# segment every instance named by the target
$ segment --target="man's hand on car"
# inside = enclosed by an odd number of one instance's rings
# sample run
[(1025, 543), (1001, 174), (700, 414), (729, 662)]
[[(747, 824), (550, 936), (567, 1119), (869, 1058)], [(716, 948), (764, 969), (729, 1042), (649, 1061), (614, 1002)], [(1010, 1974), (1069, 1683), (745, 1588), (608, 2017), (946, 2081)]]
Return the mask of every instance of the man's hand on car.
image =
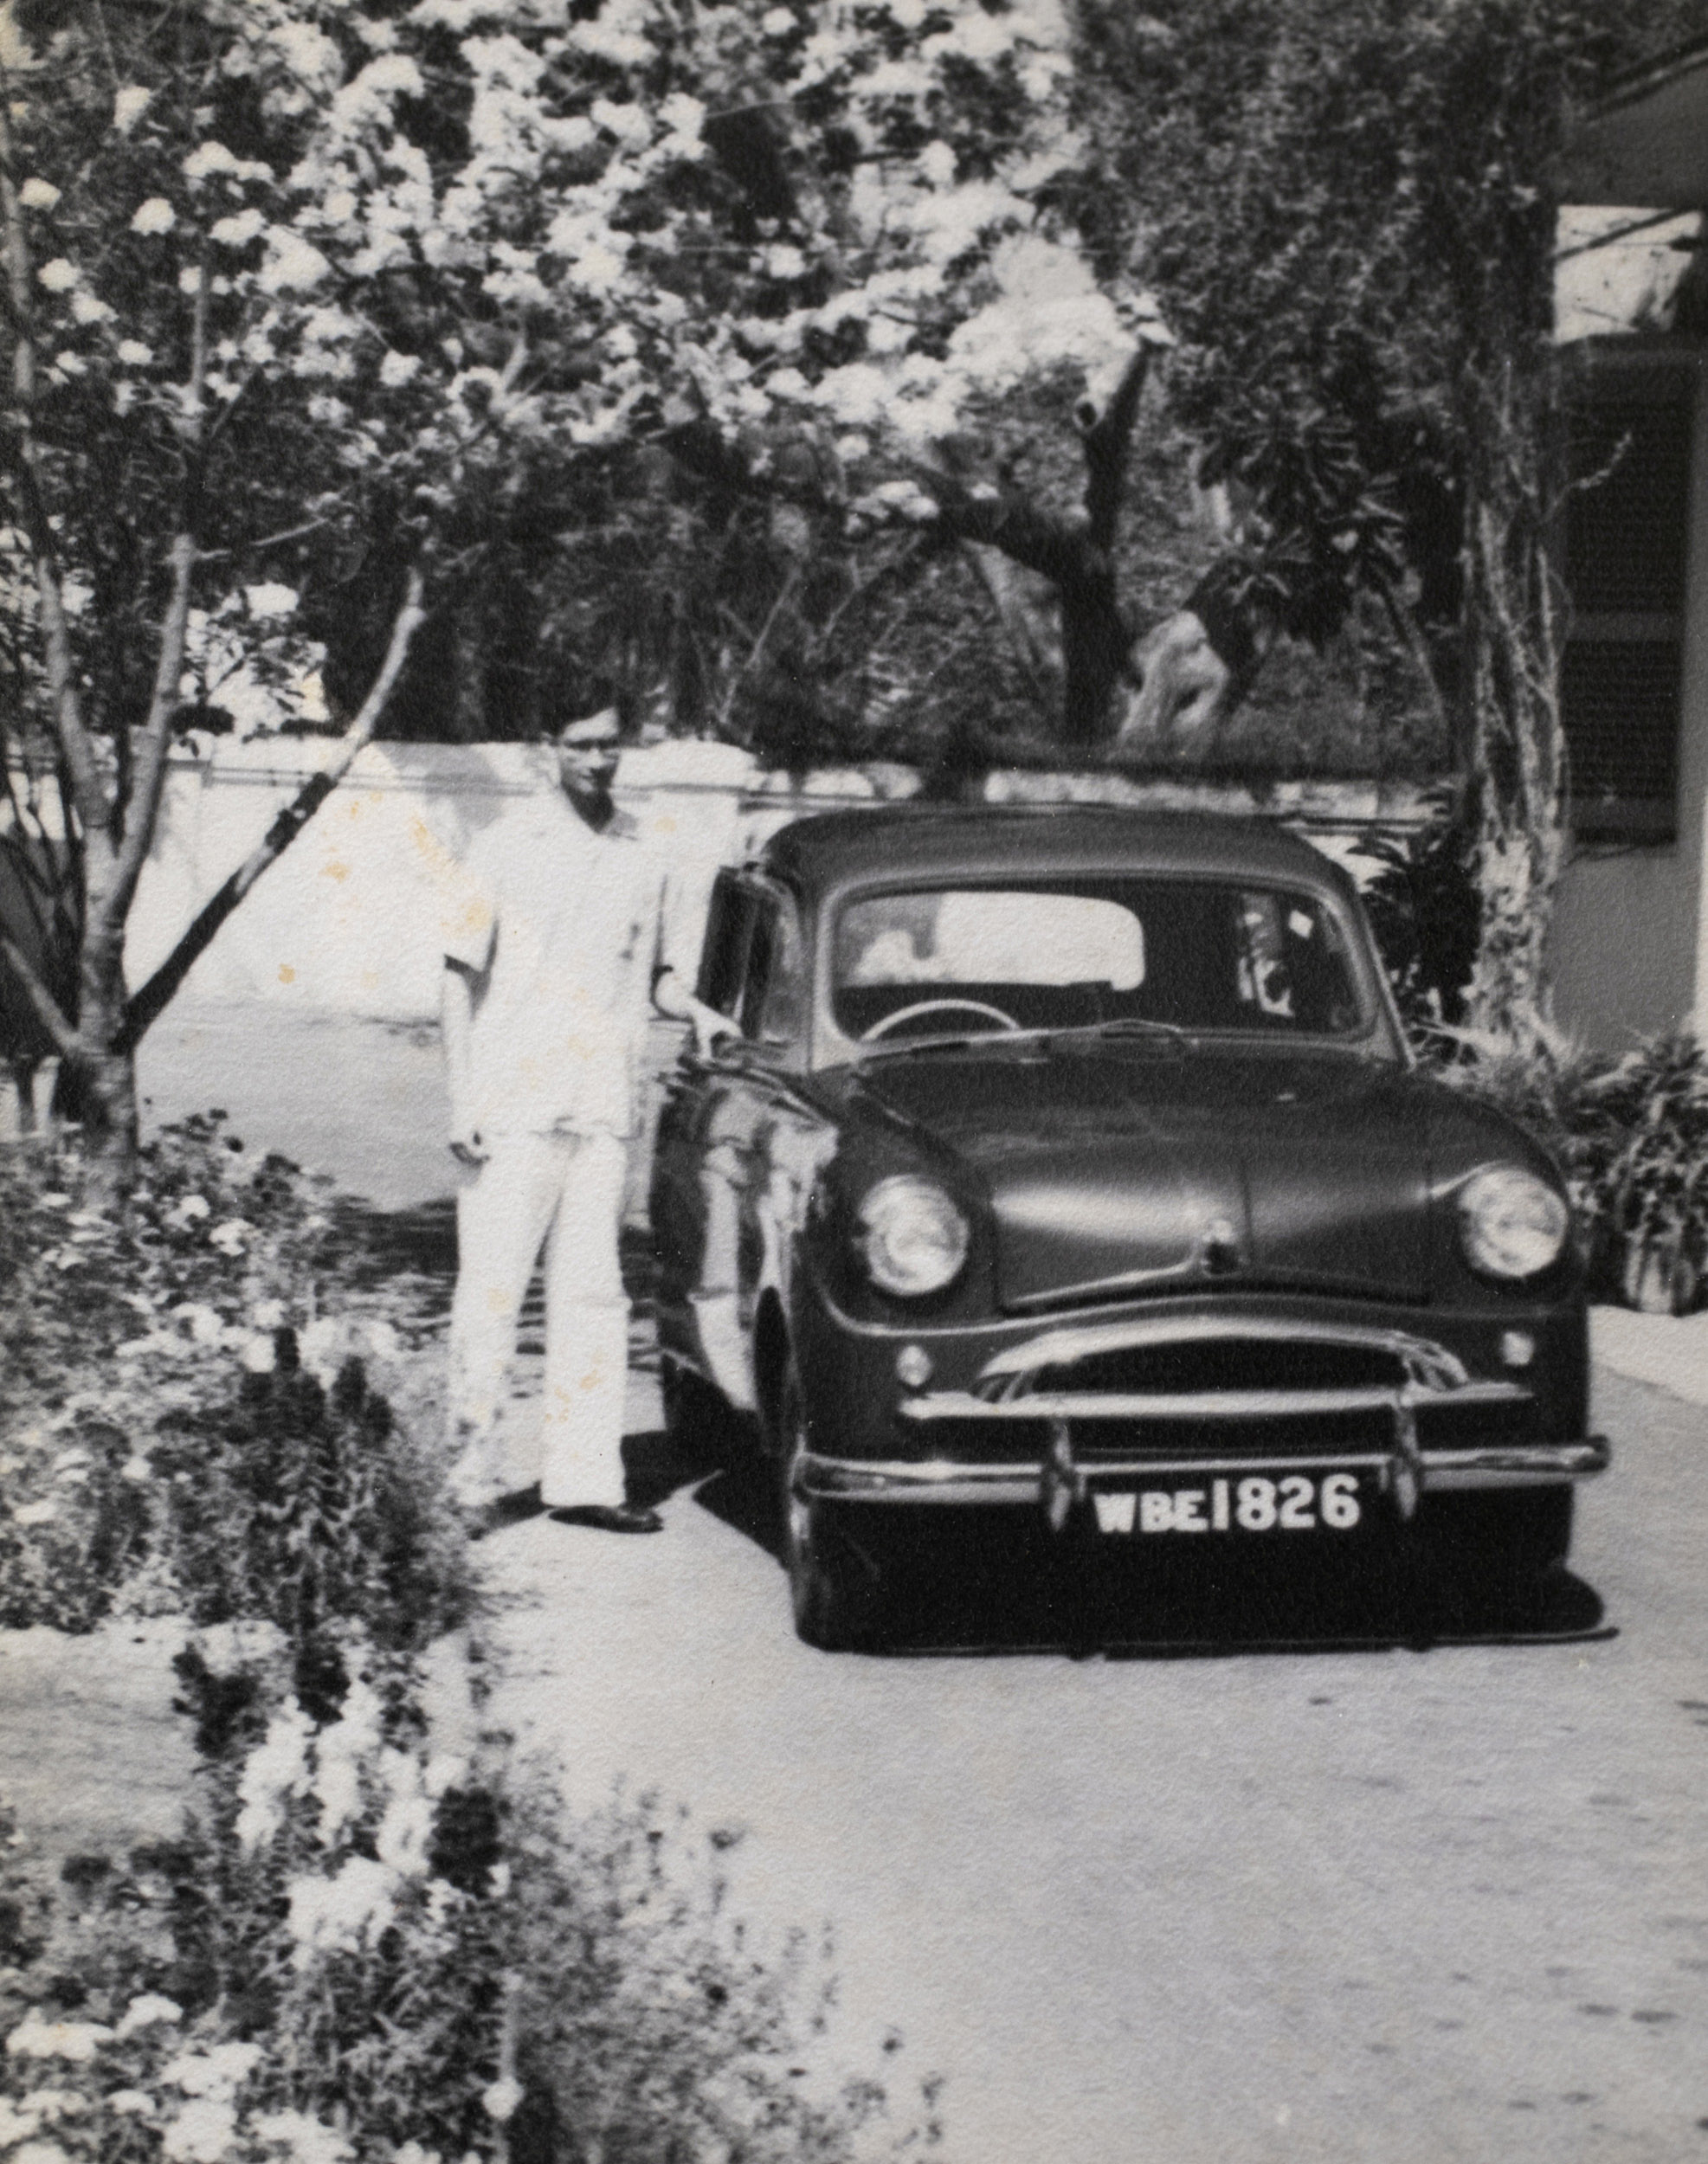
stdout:
[(452, 1155), (460, 1163), (471, 1167), (477, 1167), (486, 1162), (490, 1153), (478, 1129), (467, 1123), (459, 1123), (454, 1126), (448, 1143)]

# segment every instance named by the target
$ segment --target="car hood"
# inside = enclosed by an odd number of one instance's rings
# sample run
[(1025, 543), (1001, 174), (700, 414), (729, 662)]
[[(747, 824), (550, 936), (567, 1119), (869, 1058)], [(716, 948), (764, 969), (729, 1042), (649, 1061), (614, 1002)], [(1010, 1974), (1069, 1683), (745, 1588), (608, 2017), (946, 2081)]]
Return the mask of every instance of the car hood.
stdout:
[(995, 1223), (999, 1300), (1015, 1311), (1202, 1278), (1411, 1300), (1427, 1296), (1430, 1261), (1430, 1088), (1401, 1070), (1339, 1053), (1300, 1053), (1103, 1044), (1022, 1053), (972, 1047), (872, 1063), (862, 1072), (861, 1092), (957, 1157), (987, 1195)]

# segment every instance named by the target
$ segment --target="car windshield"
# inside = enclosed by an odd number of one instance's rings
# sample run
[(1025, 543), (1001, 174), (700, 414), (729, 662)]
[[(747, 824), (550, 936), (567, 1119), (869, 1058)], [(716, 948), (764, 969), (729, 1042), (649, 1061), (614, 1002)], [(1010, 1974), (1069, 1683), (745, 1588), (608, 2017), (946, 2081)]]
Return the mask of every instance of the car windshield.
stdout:
[(1108, 1024), (1152, 1024), (1195, 1032), (1234, 1031), (1337, 1037), (1362, 1034), (1370, 1021), (1340, 918), (1319, 898), (1300, 891), (1210, 879), (1107, 877), (1065, 882), (920, 888), (859, 898), (844, 905), (835, 926), (832, 1011), (848, 1037), (877, 1043), (994, 1031), (1089, 1028)]

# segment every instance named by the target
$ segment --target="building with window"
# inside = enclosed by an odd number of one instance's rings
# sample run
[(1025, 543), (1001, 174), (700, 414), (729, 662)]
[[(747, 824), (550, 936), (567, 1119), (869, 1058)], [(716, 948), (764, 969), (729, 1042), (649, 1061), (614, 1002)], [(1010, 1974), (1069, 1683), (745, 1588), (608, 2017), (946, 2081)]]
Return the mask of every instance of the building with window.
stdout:
[(1633, 76), (1581, 122), (1570, 148), (1561, 221), (1557, 292), (1558, 332), (1573, 361), (1572, 489), (1564, 514), (1563, 559), (1572, 610), (1562, 681), (1572, 785), (1573, 850), (1557, 911), (1554, 956), (1559, 1019), (1595, 1043), (1616, 1047), (1637, 1034), (1689, 1027), (1708, 1040), (1708, 887), (1704, 816), (1708, 808), (1708, 41)]

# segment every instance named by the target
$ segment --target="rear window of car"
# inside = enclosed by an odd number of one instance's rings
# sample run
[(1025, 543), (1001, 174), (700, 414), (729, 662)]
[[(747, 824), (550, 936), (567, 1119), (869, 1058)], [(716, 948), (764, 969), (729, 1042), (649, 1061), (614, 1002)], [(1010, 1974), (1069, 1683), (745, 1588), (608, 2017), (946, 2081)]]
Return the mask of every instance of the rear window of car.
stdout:
[(834, 929), (832, 1007), (840, 1030), (858, 1040), (876, 1028), (884, 1038), (976, 1029), (1070, 1027), (1129, 1019), (1164, 1022), (1196, 1031), (1229, 1030), (1334, 1036), (1361, 1034), (1369, 1023), (1341, 920), (1322, 899), (1302, 891), (1213, 879), (1155, 879), (917, 888), (862, 897), (844, 905)]

